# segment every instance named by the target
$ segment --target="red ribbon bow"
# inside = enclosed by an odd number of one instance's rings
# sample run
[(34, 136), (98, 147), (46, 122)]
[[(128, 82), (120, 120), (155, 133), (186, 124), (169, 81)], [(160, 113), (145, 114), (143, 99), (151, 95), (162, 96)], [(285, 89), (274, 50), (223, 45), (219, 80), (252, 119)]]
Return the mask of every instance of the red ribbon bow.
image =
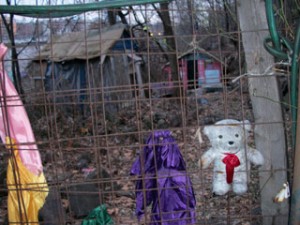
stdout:
[(231, 184), (233, 180), (234, 170), (234, 168), (239, 166), (240, 164), (240, 162), (238, 158), (235, 154), (229, 153), (225, 153), (226, 157), (221, 161), (226, 165), (226, 179), (228, 184)]

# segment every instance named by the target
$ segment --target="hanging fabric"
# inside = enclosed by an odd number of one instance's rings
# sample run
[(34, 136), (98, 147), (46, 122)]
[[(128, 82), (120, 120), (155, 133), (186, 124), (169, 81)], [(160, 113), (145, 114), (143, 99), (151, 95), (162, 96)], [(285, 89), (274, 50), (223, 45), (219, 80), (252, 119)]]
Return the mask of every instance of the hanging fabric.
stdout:
[(33, 133), (28, 117), (22, 102), (12, 82), (11, 82), (4, 69), (3, 60), (8, 48), (4, 44), (0, 44), (0, 109), (0, 136), (7, 149), (12, 153), (8, 163), (7, 176), (8, 200), (8, 218), (10, 223), (23, 223), (38, 222), (38, 211), (43, 205), (48, 194), (48, 187), (43, 173), (43, 169), (39, 152), (35, 143), (35, 139)]
[(146, 145), (132, 166), (131, 171), (131, 175), (137, 175), (136, 188), (136, 214), (139, 220), (145, 212), (145, 208), (152, 204), (151, 219), (151, 225), (179, 225), (192, 224), (196, 223), (195, 207), (196, 203), (195, 197), (191, 181), (186, 171), (185, 163), (181, 154), (179, 148), (171, 134), (171, 132), (166, 130), (167, 131), (155, 131), (148, 139)]

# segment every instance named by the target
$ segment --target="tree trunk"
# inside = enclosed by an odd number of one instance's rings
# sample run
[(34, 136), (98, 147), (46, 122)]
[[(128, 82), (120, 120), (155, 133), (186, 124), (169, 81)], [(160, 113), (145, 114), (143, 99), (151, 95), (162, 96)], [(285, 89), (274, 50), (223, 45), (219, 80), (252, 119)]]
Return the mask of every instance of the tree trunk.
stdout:
[(225, 16), (225, 28), (226, 32), (229, 32), (229, 14), (228, 10), (227, 6), (228, 8), (228, 4), (227, 0), (223, 0), (223, 5)]
[(187, 4), (189, 15), (189, 20), (190, 24), (189, 31), (190, 34), (193, 34), (194, 28), (194, 5), (193, 7), (194, 3), (193, 5), (194, 1), (193, 3), (192, 0), (187, 0)]
[[(248, 81), (249, 87), (249, 91), (251, 98), (255, 120), (255, 138), (256, 148), (261, 151), (265, 159), (265, 163), (260, 169), (261, 205), (264, 225), (277, 225), (288, 224), (288, 215), (289, 209), (287, 201), (279, 204), (273, 202), (273, 199), (282, 187), (283, 183), (287, 181), (286, 164), (286, 148), (284, 128), (278, 86), (276, 77), (272, 76), (251, 77), (250, 75)], [(268, 35), (264, 1), (258, 0), (240, 0), (238, 4), (238, 12), (247, 66), (247, 72), (250, 74), (263, 74), (266, 69), (275, 62), (273, 57), (266, 52), (263, 46), (263, 39)]]
[(107, 13), (108, 13), (108, 20), (110, 25), (112, 25), (116, 24), (117, 20), (116, 22), (116, 17), (117, 13), (116, 15), (116, 10), (112, 9), (109, 9)]
[(168, 3), (160, 3), (160, 10), (156, 10), (161, 19), (164, 27), (164, 33), (166, 37), (167, 49), (167, 53), (171, 69), (172, 76), (172, 80), (174, 83), (174, 88), (175, 96), (179, 97), (181, 92), (180, 87), (180, 81), (178, 71), (178, 64), (176, 52), (176, 42), (170, 17), (169, 12)]

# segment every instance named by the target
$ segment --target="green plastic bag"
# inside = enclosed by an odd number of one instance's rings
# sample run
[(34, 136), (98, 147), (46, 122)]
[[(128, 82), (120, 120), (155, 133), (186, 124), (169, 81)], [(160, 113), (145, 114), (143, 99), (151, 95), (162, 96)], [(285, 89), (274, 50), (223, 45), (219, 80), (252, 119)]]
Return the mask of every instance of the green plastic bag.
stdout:
[(112, 219), (108, 213), (105, 205), (101, 205), (91, 211), (89, 215), (82, 221), (81, 225), (113, 225), (114, 223)]

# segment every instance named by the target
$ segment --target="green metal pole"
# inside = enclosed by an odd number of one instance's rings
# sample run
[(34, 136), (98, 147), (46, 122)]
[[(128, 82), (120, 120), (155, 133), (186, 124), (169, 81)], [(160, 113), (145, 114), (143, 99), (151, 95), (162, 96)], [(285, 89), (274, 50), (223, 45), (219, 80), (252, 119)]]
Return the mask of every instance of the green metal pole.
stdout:
[[(265, 38), (264, 45), (267, 51), (274, 56), (276, 60), (288, 60), (290, 55), (292, 55), (292, 64), (290, 81), (291, 87), (290, 98), (291, 96), (291, 104), (292, 126), (292, 144), (294, 148), (296, 144), (297, 116), (297, 101), (298, 71), (298, 67), (299, 45), (299, 28), (298, 26), (294, 47), (292, 50), (292, 45), (284, 38), (280, 36), (277, 30), (276, 25), (274, 14), (273, 5), (273, 0), (266, 0), (266, 11), (267, 19), (271, 37)], [(288, 48), (289, 52), (288, 53), (284, 53), (281, 48), (281, 44)], [(267, 43), (271, 42), (273, 46), (271, 46)]]
[[(291, 208), (290, 225), (300, 225), (300, 126), (296, 125), (300, 123), (300, 119), (297, 115), (293, 119), (293, 124), (295, 124), (292, 129), (295, 129), (296, 133), (294, 163), (294, 171), (292, 191), (291, 204)], [(299, 76), (299, 59), (300, 37), (300, 24), (299, 22), (296, 37), (293, 57), (292, 60), (292, 66), (291, 70), (292, 82), (295, 82), (293, 86), (294, 86), (292, 90), (292, 95), (296, 96), (297, 92), (297, 86), (299, 83), (298, 74)], [(300, 104), (300, 92), (298, 92), (298, 101), (296, 98), (292, 100), (296, 102), (294, 104), (298, 103), (298, 107)], [(300, 107), (296, 108), (291, 108), (299, 115), (300, 113)]]
[[(300, 44), (300, 24), (299, 22), (296, 35), (294, 49), (292, 60), (291, 71), (291, 97), (292, 113), (293, 131), (294, 135), (296, 133), (297, 119), (297, 101), (298, 77), (299, 64), (298, 63), (299, 52)], [(295, 144), (296, 141), (294, 137), (293, 143)]]
[(151, 4), (155, 3), (170, 2), (170, 0), (112, 0), (114, 1), (108, 0), (98, 2), (81, 4), (52, 5), (48, 6), (22, 5), (17, 6), (9, 5), (0, 5), (0, 14), (11, 14), (25, 16), (29, 17), (44, 18), (55, 18), (75, 15), (78, 14), (90, 11), (95, 11), (103, 9), (121, 7), (136, 5)]
[(279, 35), (276, 28), (276, 24), (274, 16), (273, 4), (273, 0), (266, 0), (266, 12), (268, 24), (272, 41), (275, 49), (278, 51), (280, 51), (280, 40)]

